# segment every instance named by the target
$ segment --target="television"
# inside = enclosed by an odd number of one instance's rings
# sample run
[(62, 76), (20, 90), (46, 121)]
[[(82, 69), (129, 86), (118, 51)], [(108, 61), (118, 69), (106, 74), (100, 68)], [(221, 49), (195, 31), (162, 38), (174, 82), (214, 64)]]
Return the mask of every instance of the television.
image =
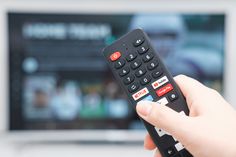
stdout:
[[(145, 130), (136, 113), (129, 104), (125, 95), (114, 79), (101, 53), (102, 49), (126, 33), (136, 28), (142, 28), (149, 36), (155, 48), (166, 64), (172, 75), (185, 74), (198, 80), (209, 87), (213, 88), (229, 98), (226, 80), (230, 80), (230, 76), (226, 72), (229, 63), (227, 59), (230, 50), (228, 43), (229, 16), (225, 10), (203, 10), (200, 6), (192, 11), (187, 10), (189, 3), (179, 7), (168, 8), (158, 11), (152, 5), (158, 6), (158, 2), (151, 2), (142, 9), (138, 4), (131, 12), (129, 9), (119, 10), (126, 3), (120, 2), (110, 10), (107, 5), (96, 8), (83, 1), (84, 6), (64, 5), (60, 2), (56, 9), (51, 1), (49, 4), (39, 3), (39, 5), (23, 3), (19, 5), (8, 3), (5, 7), (3, 20), (6, 28), (5, 37), (6, 51), (4, 52), (6, 60), (5, 65), (6, 76), (5, 95), (7, 112), (5, 130), (11, 135), (24, 140), (22, 134), (27, 134), (27, 140), (45, 140), (126, 141), (138, 141), (142, 140)], [(78, 4), (83, 2), (74, 2)]]

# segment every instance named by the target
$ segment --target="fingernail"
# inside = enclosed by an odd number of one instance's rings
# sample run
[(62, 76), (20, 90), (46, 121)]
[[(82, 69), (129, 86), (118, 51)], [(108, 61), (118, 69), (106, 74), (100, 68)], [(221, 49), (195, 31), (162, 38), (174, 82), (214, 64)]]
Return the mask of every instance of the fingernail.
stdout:
[(143, 116), (147, 116), (150, 112), (152, 107), (150, 103), (145, 101), (141, 101), (137, 103), (137, 107), (135, 108), (137, 108), (137, 112), (141, 115)]

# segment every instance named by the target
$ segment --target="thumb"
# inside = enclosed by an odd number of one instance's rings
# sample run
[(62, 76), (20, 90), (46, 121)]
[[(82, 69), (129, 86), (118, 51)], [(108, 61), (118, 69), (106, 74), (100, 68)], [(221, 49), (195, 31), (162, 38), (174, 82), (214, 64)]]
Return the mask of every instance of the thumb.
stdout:
[(189, 123), (190, 118), (187, 116), (179, 113), (164, 105), (160, 105), (154, 102), (146, 101), (139, 101), (136, 107), (137, 112), (141, 118), (153, 125), (164, 130), (165, 131), (169, 133), (175, 137), (179, 137), (183, 135), (188, 131), (187, 129), (191, 128), (190, 125), (190, 121)]

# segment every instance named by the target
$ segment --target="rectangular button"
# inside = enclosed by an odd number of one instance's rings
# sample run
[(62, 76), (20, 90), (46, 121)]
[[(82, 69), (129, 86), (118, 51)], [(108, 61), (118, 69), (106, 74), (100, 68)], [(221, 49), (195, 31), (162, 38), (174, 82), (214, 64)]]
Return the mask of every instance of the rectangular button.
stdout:
[(171, 135), (169, 133), (163, 130), (156, 127), (155, 128), (155, 129), (160, 137), (164, 136), (165, 135)]
[(132, 96), (135, 101), (139, 99), (149, 93), (148, 89), (146, 87), (140, 90), (134, 94)]
[(165, 132), (163, 130), (156, 127), (155, 128), (155, 129), (157, 132), (160, 138), (161, 137), (165, 135)]
[(156, 91), (156, 94), (160, 97), (164, 95), (170, 91), (173, 90), (173, 86), (171, 84), (167, 84), (167, 85), (163, 87)]
[(182, 150), (183, 148), (184, 150), (184, 146), (180, 143), (176, 143), (178, 144), (175, 144), (175, 147), (178, 152)]
[(167, 101), (166, 97), (164, 97), (162, 98), (156, 102), (161, 105), (165, 105), (168, 104), (168, 99)]
[(167, 77), (165, 76), (163, 76), (163, 77), (152, 83), (152, 87), (155, 89), (156, 89), (161, 86), (168, 82), (169, 81)]
[(141, 100), (152, 101), (153, 101), (153, 97), (150, 95), (147, 96), (143, 99)]

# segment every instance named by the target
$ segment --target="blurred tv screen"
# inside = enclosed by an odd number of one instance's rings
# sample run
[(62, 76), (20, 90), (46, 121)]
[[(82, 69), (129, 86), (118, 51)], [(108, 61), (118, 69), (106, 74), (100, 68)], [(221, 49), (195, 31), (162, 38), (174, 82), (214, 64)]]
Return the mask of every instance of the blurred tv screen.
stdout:
[(164, 14), (156, 13), (150, 14), (146, 13), (120, 14), (66, 14), (26, 13), (8, 12), (8, 19), (9, 53), (9, 74), (10, 80), (9, 85), (10, 93), (9, 97), (10, 107), (10, 130), (38, 130), (71, 129), (142, 129), (143, 127), (135, 112), (129, 104), (125, 95), (117, 84), (107, 66), (106, 62), (102, 56), (101, 52), (103, 47), (113, 42), (124, 34), (133, 29), (140, 28), (144, 29), (151, 39), (153, 45), (168, 67), (172, 75), (184, 74), (193, 77), (208, 86), (222, 92), (223, 88), (223, 76), (225, 44), (225, 15), (221, 14)]

